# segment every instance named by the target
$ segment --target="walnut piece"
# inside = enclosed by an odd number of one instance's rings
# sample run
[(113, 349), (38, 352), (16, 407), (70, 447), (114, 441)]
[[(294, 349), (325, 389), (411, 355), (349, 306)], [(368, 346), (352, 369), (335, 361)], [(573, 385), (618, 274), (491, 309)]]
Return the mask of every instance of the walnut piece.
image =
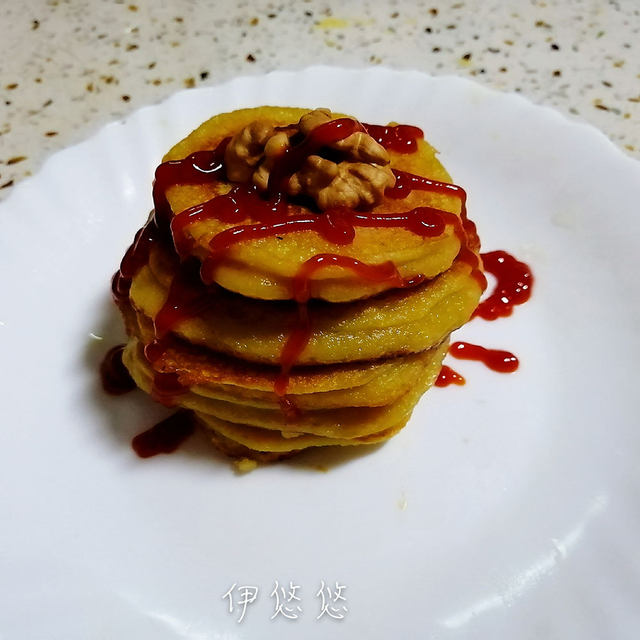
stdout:
[(244, 128), (230, 140), (225, 151), (225, 164), (227, 176), (232, 182), (246, 182), (250, 180), (255, 168), (263, 159), (265, 146), (274, 134), (274, 126), (267, 122), (256, 120)]
[(317, 108), (303, 115), (300, 119), (298, 125), (299, 131), (306, 136), (315, 128), (332, 120), (331, 111), (325, 108)]
[(372, 207), (380, 201), (385, 189), (395, 184), (395, 178), (390, 168), (359, 162), (344, 162), (336, 163), (315, 155), (308, 157), (301, 169), (290, 178), (288, 192), (292, 195), (304, 194), (313, 197), (321, 210), (342, 206), (354, 208)]
[[(390, 159), (386, 150), (364, 131), (358, 131), (341, 140), (326, 146), (339, 154), (341, 161), (335, 162), (316, 154), (308, 156), (299, 170), (290, 177), (286, 190), (289, 195), (304, 195), (313, 198), (321, 210), (339, 206), (355, 208), (369, 208), (381, 201), (385, 189), (395, 184), (395, 178), (389, 166)], [(278, 160), (291, 145), (290, 138), (298, 132), (307, 137), (316, 128), (333, 120), (331, 112), (326, 109), (316, 109), (303, 115), (298, 124), (283, 130), (277, 130), (267, 122), (261, 121), (252, 122), (230, 140), (225, 153), (225, 161), (228, 179), (235, 182), (252, 182), (262, 191), (267, 191), (270, 174)]]
[(253, 182), (261, 191), (267, 191), (269, 176), (274, 165), (277, 160), (286, 150), (290, 146), (288, 133), (282, 131), (274, 134), (269, 140), (264, 148), (264, 160), (258, 168), (253, 174)]

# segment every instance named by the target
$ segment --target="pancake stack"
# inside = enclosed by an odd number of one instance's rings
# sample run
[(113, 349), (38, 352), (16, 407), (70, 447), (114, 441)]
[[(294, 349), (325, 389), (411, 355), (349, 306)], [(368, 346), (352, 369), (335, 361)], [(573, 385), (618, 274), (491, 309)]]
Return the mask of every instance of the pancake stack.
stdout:
[(220, 450), (232, 457), (269, 461), (312, 447), (369, 444), (385, 441), (406, 425), (416, 402), (438, 377), (451, 333), (471, 317), (485, 285), (475, 227), (466, 217), (464, 192), (453, 184), (419, 129), (400, 125), (372, 126), (325, 111), (261, 106), (220, 115), (210, 119), (170, 150), (155, 175), (154, 211), (125, 256), (113, 282), (114, 297), (124, 317), (129, 338), (122, 360), (138, 386), (163, 404), (191, 410)]

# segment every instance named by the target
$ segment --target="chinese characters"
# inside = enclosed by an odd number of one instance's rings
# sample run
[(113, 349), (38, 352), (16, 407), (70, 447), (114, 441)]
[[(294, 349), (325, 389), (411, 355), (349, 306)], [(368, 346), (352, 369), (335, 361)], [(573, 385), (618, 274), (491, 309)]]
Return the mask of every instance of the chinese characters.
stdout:
[[(314, 596), (317, 602), (313, 615), (315, 620), (325, 618), (339, 621), (344, 619), (348, 612), (347, 599), (345, 592), (347, 586), (336, 581), (333, 586), (321, 579), (320, 585)], [(269, 596), (272, 600), (272, 614), (269, 619), (283, 618), (290, 621), (296, 621), (302, 617), (303, 611), (302, 587), (290, 580), (287, 586), (281, 584), (276, 579)], [(245, 584), (240, 586), (235, 581), (224, 594), (221, 599), (228, 600), (228, 613), (237, 615), (236, 623), (241, 624), (245, 618), (249, 609), (259, 598), (260, 590), (258, 586)]]

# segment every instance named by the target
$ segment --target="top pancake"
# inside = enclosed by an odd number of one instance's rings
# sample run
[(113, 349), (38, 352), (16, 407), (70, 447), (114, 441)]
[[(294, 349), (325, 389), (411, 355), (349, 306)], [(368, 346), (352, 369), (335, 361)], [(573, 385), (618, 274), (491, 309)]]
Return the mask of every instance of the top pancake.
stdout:
[[(412, 277), (419, 274), (431, 279), (451, 266), (460, 249), (460, 242), (451, 223), (447, 225), (443, 233), (436, 237), (424, 237), (403, 228), (356, 227), (355, 239), (348, 245), (338, 245), (326, 240), (315, 231), (308, 230), (242, 242), (231, 246), (212, 274), (213, 280), (227, 289), (248, 297), (269, 300), (292, 299), (292, 279), (305, 261), (319, 254), (329, 253), (356, 259), (368, 265), (375, 265), (391, 261), (402, 277)], [(224, 139), (233, 135), (255, 120), (267, 120), (277, 126), (295, 124), (308, 109), (301, 109), (263, 106), (226, 113), (213, 117), (172, 148), (165, 157), (165, 161), (182, 159), (197, 151), (214, 149)], [(310, 284), (311, 296), (333, 302), (349, 301), (367, 297), (392, 287), (389, 283), (368, 282), (343, 267), (330, 266), (314, 272)], [(426, 142), (418, 139), (418, 150), (410, 155), (389, 151), (391, 167), (444, 182), (450, 182), (451, 178), (436, 158), (436, 151)], [(378, 214), (404, 212), (417, 207), (433, 207), (460, 216), (461, 205), (458, 198), (424, 191), (414, 191), (401, 200), (386, 197), (370, 211)], [(229, 191), (233, 184), (224, 180), (201, 185), (176, 185), (168, 189), (167, 198), (174, 215)], [(227, 223), (211, 218), (187, 226), (185, 232), (192, 241), (191, 253), (202, 261), (210, 255), (209, 243), (218, 233), (241, 224), (252, 224), (249, 218), (240, 223)], [(288, 215), (308, 214), (319, 215), (301, 205), (288, 203)]]

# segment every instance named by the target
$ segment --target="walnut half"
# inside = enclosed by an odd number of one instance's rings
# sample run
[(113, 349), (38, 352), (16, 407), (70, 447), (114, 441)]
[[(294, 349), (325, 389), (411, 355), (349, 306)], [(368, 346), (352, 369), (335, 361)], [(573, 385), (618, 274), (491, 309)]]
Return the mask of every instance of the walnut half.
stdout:
[[(321, 210), (339, 206), (354, 208), (370, 208), (382, 200), (385, 189), (394, 185), (395, 178), (389, 166), (390, 159), (386, 150), (364, 131), (359, 131), (327, 146), (340, 154), (341, 161), (336, 162), (315, 154), (308, 156), (298, 171), (290, 177), (286, 189), (288, 195), (304, 195), (313, 198)], [(225, 153), (226, 174), (230, 180), (239, 182), (252, 181), (262, 192), (267, 190), (270, 174), (280, 157), (291, 145), (291, 137), (298, 132), (306, 137), (315, 129), (333, 120), (331, 112), (325, 109), (316, 109), (303, 115), (297, 125), (282, 131), (263, 121), (252, 122), (230, 140)]]
[(385, 189), (395, 184), (395, 178), (390, 168), (361, 162), (345, 162), (335, 163), (316, 155), (308, 156), (302, 168), (291, 177), (287, 191), (292, 195), (304, 194), (314, 198), (318, 206), (322, 210), (340, 206), (355, 208), (370, 208), (380, 202)]

